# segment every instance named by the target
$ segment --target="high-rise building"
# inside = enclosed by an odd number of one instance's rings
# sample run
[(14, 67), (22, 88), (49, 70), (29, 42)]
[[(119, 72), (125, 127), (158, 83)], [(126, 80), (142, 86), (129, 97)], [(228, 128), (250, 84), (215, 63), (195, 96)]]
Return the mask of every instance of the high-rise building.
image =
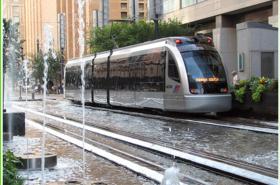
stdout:
[(219, 52), (226, 67), (227, 73), (231, 76), (231, 71), (237, 71), (241, 79), (247, 79), (253, 76), (263, 76), (275, 78), (278, 78), (278, 73), (277, 69), (278, 63), (278, 46), (277, 42), (278, 38), (278, 0), (180, 0), (176, 1), (170, 0), (163, 0), (163, 8), (164, 12), (163, 19), (176, 18), (184, 24), (195, 26), (196, 33), (202, 33), (213, 37), (214, 45)]
[[(54, 40), (54, 50), (61, 50), (62, 46), (66, 61), (67, 59), (79, 57), (78, 32), (78, 7), (77, 0), (4, 0), (3, 12), (4, 18), (11, 19), (15, 22), (19, 22), (20, 26), (21, 39), (25, 40), (23, 47), (23, 51), (26, 57), (30, 58), (36, 53), (38, 48), (42, 50), (44, 39), (44, 25), (47, 24), (52, 27), (52, 33)], [(90, 31), (96, 26), (102, 26), (103, 24), (107, 24), (113, 21), (129, 21), (135, 19), (145, 19), (147, 16), (147, 0), (86, 0), (85, 3), (84, 13), (85, 29), (85, 37), (89, 39)], [(87, 45), (85, 49), (85, 54), (89, 53), (89, 49)]]

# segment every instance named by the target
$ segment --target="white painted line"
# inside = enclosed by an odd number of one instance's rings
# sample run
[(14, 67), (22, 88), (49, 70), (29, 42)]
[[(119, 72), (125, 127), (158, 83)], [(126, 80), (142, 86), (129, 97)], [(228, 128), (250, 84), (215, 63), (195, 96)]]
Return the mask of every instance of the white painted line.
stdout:
[[(129, 137), (117, 134), (107, 131), (89, 126), (86, 125), (85, 128), (86, 130), (103, 135), (109, 137), (130, 143), (136, 145), (160, 152), (180, 158), (194, 162), (199, 164), (208, 166), (212, 168), (224, 171), (228, 173), (254, 180), (255, 181), (271, 185), (277, 185), (279, 181), (275, 178), (244, 169), (227, 164), (209, 159), (207, 159), (180, 151), (170, 148), (151, 143), (143, 141)], [(84, 126), (77, 122), (72, 121), (68, 120), (64, 120), (64, 119), (49, 115), (46, 115), (46, 117), (75, 127), (81, 128)], [(44, 114), (30, 109), (23, 108), (18, 106), (14, 106), (15, 108), (27, 111), (37, 115), (44, 116)]]
[[(127, 168), (148, 178), (156, 181), (160, 183), (162, 182), (163, 176), (162, 174), (143, 166), (141, 166), (137, 164), (120, 157), (110, 153), (106, 151), (93, 146), (87, 143), (84, 144), (86, 150), (87, 150), (95, 154), (105, 158), (111, 161)], [(83, 142), (77, 139), (61, 133), (46, 127), (45, 130), (49, 133), (64, 140), (80, 147), (83, 147)], [(30, 120), (26, 119), (26, 122), (36, 128), (41, 130), (44, 129), (42, 125)], [(185, 185), (184, 183), (180, 183), (180, 185)]]

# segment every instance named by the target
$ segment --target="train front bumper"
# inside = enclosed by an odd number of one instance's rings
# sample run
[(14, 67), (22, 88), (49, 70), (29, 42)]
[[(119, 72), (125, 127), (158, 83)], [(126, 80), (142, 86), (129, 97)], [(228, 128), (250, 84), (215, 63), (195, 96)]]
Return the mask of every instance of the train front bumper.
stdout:
[(188, 112), (198, 113), (215, 112), (225, 112), (230, 110), (232, 106), (232, 99), (231, 94), (208, 94), (206, 95), (186, 95), (184, 96), (185, 102), (185, 111)]

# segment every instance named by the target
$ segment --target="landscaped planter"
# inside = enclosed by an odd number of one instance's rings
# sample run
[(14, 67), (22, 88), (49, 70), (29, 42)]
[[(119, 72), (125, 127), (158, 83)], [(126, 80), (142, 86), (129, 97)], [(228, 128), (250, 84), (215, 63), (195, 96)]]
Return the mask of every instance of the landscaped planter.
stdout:
[(276, 117), (278, 114), (278, 93), (276, 92), (267, 92), (262, 94), (261, 101), (256, 103), (255, 101), (254, 103), (251, 97), (251, 92), (246, 92), (244, 98), (244, 103), (241, 103), (236, 100), (235, 99), (234, 94), (232, 94), (232, 111), (236, 112), (240, 111), (240, 114), (256, 115), (256, 117), (263, 116), (271, 116)]

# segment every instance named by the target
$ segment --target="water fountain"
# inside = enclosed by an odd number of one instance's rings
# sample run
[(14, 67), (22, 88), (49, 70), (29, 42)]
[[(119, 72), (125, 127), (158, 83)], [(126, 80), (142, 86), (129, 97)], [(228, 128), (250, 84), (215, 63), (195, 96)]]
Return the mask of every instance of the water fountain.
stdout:
[(84, 26), (85, 28), (83, 16), (84, 14), (84, 8), (85, 0), (78, 0), (78, 11), (79, 27), (78, 32), (79, 38), (78, 36), (79, 50), (79, 56), (81, 60), (81, 81), (82, 85), (81, 92), (82, 112), (82, 121), (83, 127), (82, 131), (83, 147), (82, 155), (83, 157), (83, 181), (85, 181), (86, 174), (85, 157), (85, 100), (84, 96), (85, 88), (84, 72), (85, 64), (83, 60), (82, 62), (82, 58), (84, 54), (85, 41), (84, 34)]
[(23, 62), (24, 66), (25, 76), (25, 94), (26, 106), (27, 104), (27, 96), (28, 92), (27, 94), (28, 90), (28, 84), (27, 86), (28, 80), (28, 62), (29, 62), (26, 58)]
[[(47, 84), (48, 64), (48, 58), (51, 53), (55, 58), (55, 55), (52, 50), (53, 46), (53, 40), (51, 28), (49, 25), (45, 25), (44, 28), (44, 36), (45, 40), (44, 49), (44, 79), (43, 77), (44, 83), (44, 87), (43, 110), (43, 115), (44, 113), (43, 122), (43, 130), (41, 142), (41, 151), (38, 150), (38, 148), (29, 148), (29, 140), (30, 139), (26, 138), (26, 148), (25, 152), (17, 154), (15, 155), (19, 158), (23, 165), (20, 169), (27, 169), (27, 174), (26, 174), (28, 181), (29, 179), (29, 174), (30, 170), (37, 170), (41, 169), (41, 184), (45, 184), (45, 168), (53, 168), (57, 163), (57, 155), (49, 152), (46, 152), (45, 149), (46, 132), (45, 130), (46, 124), (46, 120), (45, 116), (46, 112), (46, 100)], [(27, 107), (27, 80), (29, 77), (28, 68), (27, 63), (28, 65), (28, 60), (24, 60), (25, 78), (26, 96), (25, 101)], [(21, 146), (24, 147), (24, 145)]]
[(44, 45), (44, 75), (43, 82), (44, 80), (43, 91), (44, 89), (43, 98), (43, 112), (44, 116), (43, 121), (43, 129), (42, 140), (41, 153), (42, 151), (41, 160), (41, 165), (42, 179), (42, 184), (45, 184), (45, 172), (44, 174), (45, 166), (45, 141), (46, 129), (45, 131), (46, 123), (46, 116), (45, 118), (46, 110), (46, 102), (47, 84), (48, 65), (48, 58), (49, 52), (52, 52), (53, 44), (53, 39), (52, 35), (51, 26), (46, 24), (44, 27), (44, 40), (45, 38)]
[(179, 169), (174, 166), (171, 167), (165, 170), (164, 176), (162, 181), (161, 185), (180, 185), (179, 176), (178, 178), (179, 170)]
[[(164, 176), (162, 180), (161, 185), (180, 185), (179, 174), (179, 170), (176, 166), (175, 157), (173, 154), (173, 162), (171, 167), (165, 170)], [(172, 128), (170, 127), (169, 126), (169, 130), (170, 134), (172, 132)], [(173, 148), (175, 148), (175, 143), (173, 143)]]
[(11, 141), (14, 135), (25, 136), (25, 114), (22, 112), (18, 112), (12, 111), (11, 102), (14, 97), (17, 69), (18, 64), (16, 63), (18, 60), (17, 55), (20, 43), (19, 38), (13, 38), (11, 37), (18, 34), (16, 25), (11, 24), (8, 30), (4, 30), (4, 34), (5, 50), (8, 54), (4, 55), (3, 62), (5, 62), (5, 70), (4, 77), (6, 77), (4, 83), (5, 83), (4, 94), (3, 106), (4, 110), (3, 119), (3, 135), (5, 141)]

